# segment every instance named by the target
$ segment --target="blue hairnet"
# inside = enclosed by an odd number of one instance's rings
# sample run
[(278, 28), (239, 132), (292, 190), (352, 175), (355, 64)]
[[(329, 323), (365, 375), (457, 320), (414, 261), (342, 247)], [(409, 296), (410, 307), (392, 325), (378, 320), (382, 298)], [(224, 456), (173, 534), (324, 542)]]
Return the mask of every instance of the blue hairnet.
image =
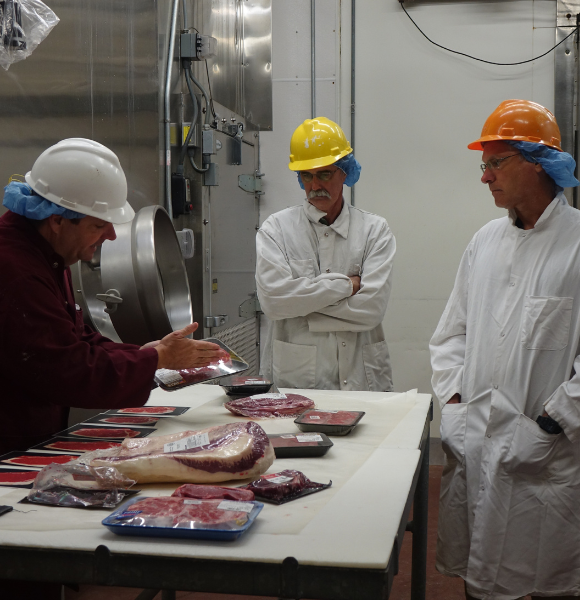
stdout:
[[(344, 184), (351, 187), (359, 180), (361, 169), (360, 163), (356, 160), (352, 152), (347, 155), (333, 164), (343, 171), (347, 175)], [(299, 173), (298, 171), (297, 175), (299, 184), (302, 189), (305, 189)]]
[(554, 181), (560, 192), (563, 188), (570, 187), (577, 187), (580, 183), (574, 175), (576, 163), (573, 157), (568, 153), (559, 151), (539, 143), (520, 141), (504, 140), (509, 144), (518, 149), (527, 161), (540, 164), (544, 170)]
[(85, 217), (87, 215), (64, 208), (36, 194), (26, 183), (14, 181), (8, 184), (4, 189), (3, 205), (11, 211), (27, 218), (34, 220), (42, 220), (52, 215), (60, 215), (67, 219), (76, 219)]

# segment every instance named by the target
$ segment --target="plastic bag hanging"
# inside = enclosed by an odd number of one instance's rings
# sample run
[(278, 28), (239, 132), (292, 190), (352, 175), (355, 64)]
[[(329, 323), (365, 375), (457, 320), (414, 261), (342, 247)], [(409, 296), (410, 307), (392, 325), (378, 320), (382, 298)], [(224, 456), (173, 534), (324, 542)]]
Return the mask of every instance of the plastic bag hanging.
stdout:
[(6, 70), (14, 63), (27, 58), (48, 35), (54, 26), (58, 23), (59, 19), (53, 11), (40, 0), (0, 0), (0, 66)]

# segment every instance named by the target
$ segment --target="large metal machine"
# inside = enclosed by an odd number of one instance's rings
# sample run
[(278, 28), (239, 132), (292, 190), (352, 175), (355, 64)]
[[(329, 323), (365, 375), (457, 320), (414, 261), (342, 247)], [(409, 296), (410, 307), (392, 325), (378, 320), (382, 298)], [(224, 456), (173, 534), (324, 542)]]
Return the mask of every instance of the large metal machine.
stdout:
[(272, 129), (271, 42), (271, 0), (46, 0), (61, 21), (30, 57), (0, 72), (0, 181), (29, 169), (38, 155), (47, 147), (66, 137), (85, 137), (104, 143), (118, 155), (128, 179), (129, 201), (138, 214), (133, 223), (117, 228), (117, 241), (106, 243), (90, 263), (78, 263), (73, 269), (77, 299), (96, 328), (113, 339), (142, 344), (194, 320), (201, 325), (195, 337), (215, 336), (234, 346), (256, 373), (259, 361), (255, 284), (255, 233), (259, 223), (260, 180), (259, 131)]

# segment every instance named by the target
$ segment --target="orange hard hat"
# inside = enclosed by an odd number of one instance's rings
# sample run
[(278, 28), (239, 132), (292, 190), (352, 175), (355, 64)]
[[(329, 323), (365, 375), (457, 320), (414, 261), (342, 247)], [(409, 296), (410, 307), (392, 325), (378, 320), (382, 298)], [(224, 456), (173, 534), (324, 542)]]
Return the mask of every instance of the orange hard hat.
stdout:
[(539, 143), (562, 152), (561, 143), (561, 134), (554, 115), (546, 108), (534, 102), (513, 99), (502, 102), (488, 118), (484, 124), (480, 138), (467, 146), (471, 150), (483, 150), (483, 143), (491, 141), (513, 140)]

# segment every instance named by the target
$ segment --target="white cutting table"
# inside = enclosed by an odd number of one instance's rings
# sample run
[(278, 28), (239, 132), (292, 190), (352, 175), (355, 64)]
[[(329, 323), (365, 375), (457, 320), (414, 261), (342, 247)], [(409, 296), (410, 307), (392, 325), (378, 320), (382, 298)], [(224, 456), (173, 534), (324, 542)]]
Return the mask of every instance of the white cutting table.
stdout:
[[(279, 596), (286, 598), (316, 598), (334, 600), (370, 600), (388, 597), (410, 506), (415, 497), (413, 581), (413, 599), (424, 598), (426, 522), (426, 487), (428, 479), (428, 437), (431, 396), (414, 392), (390, 393), (290, 390), (311, 397), (319, 408), (366, 411), (365, 417), (349, 436), (332, 436), (333, 446), (324, 458), (276, 459), (269, 473), (289, 468), (301, 470), (313, 481), (333, 482), (332, 488), (280, 506), (266, 504), (252, 528), (235, 542), (228, 542), (118, 537), (99, 524), (107, 513), (103, 511), (23, 505), (16, 504), (28, 491), (20, 489), (0, 490), (1, 503), (14, 505), (16, 510), (0, 518), (0, 577), (49, 581), (64, 581), (170, 590), (184, 590)], [(168, 393), (159, 389), (152, 392), (149, 405), (175, 405), (192, 407), (184, 415), (160, 419), (155, 436), (240, 420), (221, 406), (227, 398), (219, 386), (199, 385)], [(292, 419), (269, 419), (258, 421), (267, 433), (285, 433), (298, 431)], [(170, 495), (179, 484), (140, 485), (143, 495)]]

